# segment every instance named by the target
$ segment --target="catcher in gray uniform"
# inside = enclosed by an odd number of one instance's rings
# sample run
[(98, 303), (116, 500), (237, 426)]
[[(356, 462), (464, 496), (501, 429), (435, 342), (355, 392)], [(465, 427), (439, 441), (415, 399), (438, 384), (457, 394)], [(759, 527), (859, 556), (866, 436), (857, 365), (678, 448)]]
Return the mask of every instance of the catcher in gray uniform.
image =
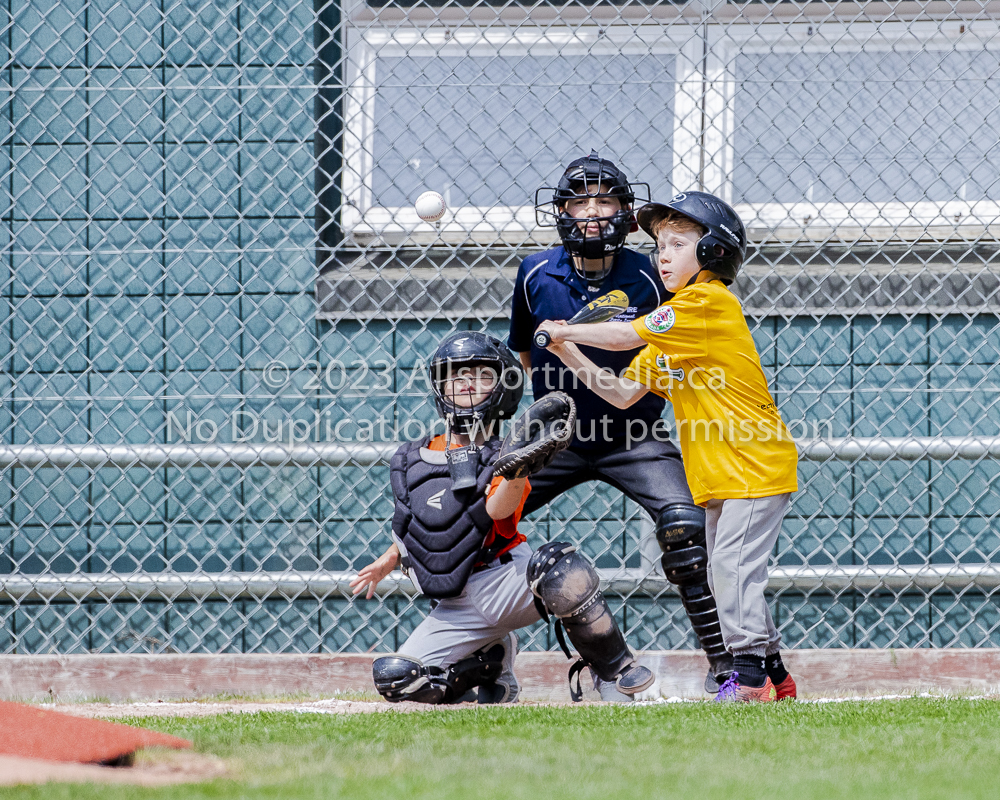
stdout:
[(565, 648), (562, 630), (581, 655), (570, 671), (570, 683), (577, 676), (575, 698), (579, 699), (579, 672), (585, 665), (629, 697), (653, 684), (654, 675), (636, 662), (601, 593), (595, 568), (570, 544), (555, 542), (533, 554), (516, 527), (530, 488), (527, 476), (546, 465), (572, 437), (575, 410), (568, 396), (550, 395), (529, 408), (512, 426), (511, 433), (502, 444), (498, 435), (500, 421), (514, 414), (523, 393), (523, 369), (505, 345), (493, 337), (479, 332), (458, 332), (443, 340), (430, 362), (430, 376), (437, 409), (446, 422), (447, 434), (402, 445), (391, 461), (390, 477), (395, 500), (391, 545), (382, 556), (362, 569), (351, 583), (356, 595), (366, 590), (371, 599), (378, 583), (399, 564), (420, 592), (438, 602), (396, 654), (377, 658), (372, 666), (376, 690), (391, 703), (406, 700), (437, 704), (477, 699), (479, 703), (515, 702), (520, 691), (513, 669), (517, 648), (516, 630), (552, 613), (557, 619), (557, 633)]

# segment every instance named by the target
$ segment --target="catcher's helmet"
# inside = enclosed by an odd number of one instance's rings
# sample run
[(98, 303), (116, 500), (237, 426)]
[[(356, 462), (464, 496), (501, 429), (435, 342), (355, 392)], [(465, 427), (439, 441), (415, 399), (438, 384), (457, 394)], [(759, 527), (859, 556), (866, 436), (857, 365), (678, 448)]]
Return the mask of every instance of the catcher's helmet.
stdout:
[(639, 209), (636, 216), (639, 226), (648, 234), (656, 239), (653, 228), (656, 223), (672, 210), (698, 223), (707, 230), (697, 244), (697, 258), (702, 268), (716, 273), (727, 285), (733, 282), (745, 258), (747, 240), (745, 227), (734, 209), (720, 198), (706, 192), (692, 191), (678, 194), (667, 203), (649, 203)]
[[(492, 423), (504, 418), (510, 418), (516, 410), (522, 397), (524, 388), (524, 372), (520, 363), (505, 344), (491, 335), (481, 332), (458, 331), (446, 337), (439, 345), (432, 357), (429, 366), (431, 384), (438, 413), (448, 422), (451, 429), (468, 435), (480, 426), (488, 431)], [(462, 407), (455, 404), (452, 398), (447, 397), (443, 389), (443, 383), (449, 368), (486, 364), (496, 371), (496, 383), (487, 399), (472, 407)]]
[[(600, 157), (593, 149), (589, 155), (575, 160), (568, 165), (556, 187), (541, 187), (535, 194), (536, 223), (543, 227), (555, 224), (564, 247), (571, 256), (595, 260), (617, 255), (624, 246), (628, 234), (638, 230), (632, 208), (637, 187), (645, 188), (645, 201), (649, 198), (648, 184), (631, 184), (624, 172), (611, 161)], [(601, 224), (598, 236), (587, 236), (578, 219), (571, 216), (566, 209), (567, 201), (581, 196), (592, 197), (615, 197), (620, 201), (622, 208), (610, 216), (594, 218)], [(595, 273), (586, 273), (577, 268), (581, 275), (591, 282), (601, 282), (611, 270), (610, 266)], [(551, 192), (551, 199), (543, 200), (541, 194)]]

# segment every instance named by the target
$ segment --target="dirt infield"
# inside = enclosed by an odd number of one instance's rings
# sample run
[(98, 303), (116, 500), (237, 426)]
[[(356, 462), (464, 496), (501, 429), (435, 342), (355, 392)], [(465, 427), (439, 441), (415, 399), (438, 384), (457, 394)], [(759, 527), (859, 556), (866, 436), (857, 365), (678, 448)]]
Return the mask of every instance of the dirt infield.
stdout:
[[(427, 710), (428, 706), (410, 702), (395, 704), (350, 700), (327, 699), (307, 702), (297, 701), (269, 702), (235, 701), (200, 702), (86, 703), (52, 705), (46, 707), (69, 714), (94, 718), (198, 717), (232, 713), (283, 712), (296, 711), (306, 713), (347, 714), (374, 713), (389, 711), (404, 711)], [(472, 703), (464, 707), (473, 707)]]
[[(390, 703), (381, 701), (322, 699), (314, 701), (293, 700), (268, 702), (243, 701), (187, 702), (88, 703), (47, 705), (47, 708), (82, 717), (120, 719), (135, 718), (180, 718), (203, 717), (226, 714), (247, 714), (263, 712), (294, 712), (308, 714), (348, 715), (378, 713), (406, 713), (436, 711), (459, 711), (483, 708), (474, 702), (446, 705), (431, 705), (413, 702)], [(553, 707), (580, 707), (600, 704), (597, 692), (589, 693), (582, 703), (572, 703), (568, 697), (563, 701), (522, 701), (518, 705)], [(676, 697), (643, 702), (650, 704), (693, 702)]]
[(50, 761), (89, 764), (108, 764), (130, 758), (139, 750), (151, 747), (186, 749), (192, 747), (189, 741), (157, 732), (99, 720), (85, 719), (50, 708), (0, 701), (0, 755)]
[(152, 787), (173, 784), (206, 781), (226, 775), (226, 765), (219, 758), (188, 752), (166, 751), (155, 749), (140, 754), (132, 767), (115, 767), (86, 764), (59, 762), (0, 755), (0, 786), (54, 782), (85, 782), (118, 783)]

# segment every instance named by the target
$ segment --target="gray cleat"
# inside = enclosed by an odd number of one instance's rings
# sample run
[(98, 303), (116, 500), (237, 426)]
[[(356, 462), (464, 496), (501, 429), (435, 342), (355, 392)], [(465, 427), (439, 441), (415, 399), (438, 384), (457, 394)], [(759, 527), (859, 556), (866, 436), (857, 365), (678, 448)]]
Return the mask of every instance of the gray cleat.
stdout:
[(625, 703), (634, 701), (634, 695), (639, 693), (650, 687), (655, 681), (655, 675), (645, 667), (634, 663), (624, 669), (615, 681), (604, 681), (594, 674), (594, 688), (599, 692), (602, 701), (607, 702)]
[(709, 657), (709, 667), (704, 686), (706, 693), (717, 694), (721, 685), (729, 678), (733, 671), (733, 658), (731, 654), (727, 653), (713, 657)]
[(599, 692), (602, 702), (619, 703), (629, 703), (634, 702), (634, 698), (618, 690), (616, 682), (612, 681), (604, 681), (595, 675), (594, 678), (594, 688)]

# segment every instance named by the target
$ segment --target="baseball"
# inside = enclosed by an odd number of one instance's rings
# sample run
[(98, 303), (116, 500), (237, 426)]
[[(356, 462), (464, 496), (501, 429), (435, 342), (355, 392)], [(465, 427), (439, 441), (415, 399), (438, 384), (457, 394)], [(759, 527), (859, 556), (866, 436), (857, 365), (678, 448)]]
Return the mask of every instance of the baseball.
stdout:
[(442, 195), (435, 191), (426, 191), (419, 196), (415, 203), (415, 209), (419, 218), (427, 222), (436, 222), (444, 216), (447, 208), (445, 201)]

